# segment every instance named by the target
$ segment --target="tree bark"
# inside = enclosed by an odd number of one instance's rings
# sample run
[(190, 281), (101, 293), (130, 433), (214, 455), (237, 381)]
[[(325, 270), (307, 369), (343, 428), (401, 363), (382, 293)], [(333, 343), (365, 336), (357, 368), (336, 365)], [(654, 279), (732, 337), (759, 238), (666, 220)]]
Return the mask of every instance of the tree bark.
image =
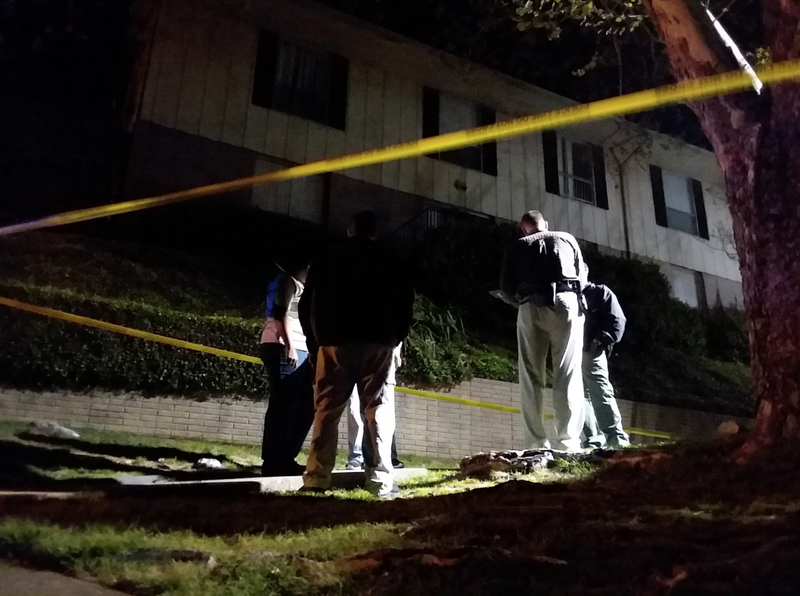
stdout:
[[(756, 454), (780, 446), (800, 447), (800, 113), (800, 84), (793, 82), (772, 87), (757, 98), (753, 93), (742, 93), (691, 104), (713, 146), (724, 174), (740, 265), (750, 341), (752, 389), (757, 405), (756, 426), (736, 458), (742, 462)], [(665, 44), (673, 72), (679, 80), (718, 73), (723, 62), (711, 49), (685, 2), (690, 0), (643, 0)], [(775, 61), (794, 59), (800, 55), (800, 4), (794, 0), (762, 0), (765, 38)]]

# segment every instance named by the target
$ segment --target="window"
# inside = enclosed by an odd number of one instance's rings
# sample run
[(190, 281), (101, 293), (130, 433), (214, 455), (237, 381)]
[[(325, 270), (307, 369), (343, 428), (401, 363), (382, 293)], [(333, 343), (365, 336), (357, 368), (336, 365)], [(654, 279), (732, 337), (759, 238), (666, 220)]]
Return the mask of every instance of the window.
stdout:
[(560, 145), (560, 154), (559, 171), (562, 182), (562, 194), (566, 196), (593, 204), (595, 204), (594, 179), (591, 144), (573, 142), (562, 138)]
[(697, 218), (695, 212), (694, 202), (691, 197), (690, 181), (675, 174), (664, 171), (662, 176), (668, 227), (686, 232), (694, 235), (698, 234)]
[[(494, 110), (427, 87), (423, 91), (423, 137), (425, 138), (495, 123), (496, 115)], [(496, 143), (492, 142), (477, 146), (469, 147), (428, 155), (448, 162), (495, 176), (497, 175), (497, 164)]]
[(709, 239), (702, 187), (699, 181), (676, 174), (651, 165), (650, 170), (656, 221), (658, 225), (681, 231), (707, 239)]
[(670, 266), (670, 280), (673, 296), (677, 299), (694, 308), (706, 308), (706, 301), (705, 288), (702, 273), (677, 266)]
[(609, 208), (605, 175), (603, 147), (558, 137), (554, 131), (545, 131), (542, 136), (545, 173), (545, 187), (547, 192), (585, 202), (607, 210)]
[(346, 59), (333, 53), (307, 49), (280, 39), (276, 34), (268, 31), (260, 31), (252, 97), (253, 104), (287, 113), (343, 130), (345, 126), (346, 116), (348, 63)]

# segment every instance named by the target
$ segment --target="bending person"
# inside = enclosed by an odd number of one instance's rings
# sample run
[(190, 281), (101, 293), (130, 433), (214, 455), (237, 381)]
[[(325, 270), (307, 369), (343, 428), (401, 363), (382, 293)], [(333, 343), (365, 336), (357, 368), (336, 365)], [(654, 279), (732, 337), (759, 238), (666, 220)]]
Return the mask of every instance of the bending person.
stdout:
[(625, 330), (626, 318), (615, 294), (606, 286), (589, 283), (583, 291), (587, 307), (583, 360), (583, 377), (586, 400), (586, 414), (583, 431), (589, 447), (625, 447), (630, 445), (630, 441), (622, 426), (622, 418), (615, 397), (614, 388), (609, 379), (608, 360), (614, 346), (621, 340)]

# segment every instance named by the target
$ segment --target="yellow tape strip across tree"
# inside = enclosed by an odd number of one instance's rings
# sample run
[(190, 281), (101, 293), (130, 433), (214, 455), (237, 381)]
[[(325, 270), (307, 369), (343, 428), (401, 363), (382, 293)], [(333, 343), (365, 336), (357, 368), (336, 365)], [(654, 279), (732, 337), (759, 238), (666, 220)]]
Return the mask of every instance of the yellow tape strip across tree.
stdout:
[[(310, 163), (274, 172), (152, 197), (62, 213), (30, 222), (0, 227), (0, 236), (59, 226), (138, 211), (244, 189), (257, 185), (293, 179), (419, 156), (442, 151), (455, 149), (590, 121), (622, 116), (676, 103), (698, 100), (744, 90), (752, 86), (751, 76), (743, 71), (734, 71), (589, 103), (574, 106), (476, 128)], [(765, 66), (757, 71), (759, 79), (766, 85), (800, 78), (800, 59)]]
[[(0, 305), (68, 322), (176, 347), (255, 364), (264, 365), (259, 358), (226, 350), (222, 350), (199, 344), (139, 330), (61, 311), (35, 305), (0, 296)], [(397, 386), (395, 390), (401, 393), (456, 404), (515, 414), (522, 413), (518, 407), (495, 404), (427, 391), (401, 387)], [(667, 433), (635, 428), (628, 428), (627, 432), (656, 438), (671, 439), (677, 438)], [(545, 415), (547, 419), (553, 415)]]

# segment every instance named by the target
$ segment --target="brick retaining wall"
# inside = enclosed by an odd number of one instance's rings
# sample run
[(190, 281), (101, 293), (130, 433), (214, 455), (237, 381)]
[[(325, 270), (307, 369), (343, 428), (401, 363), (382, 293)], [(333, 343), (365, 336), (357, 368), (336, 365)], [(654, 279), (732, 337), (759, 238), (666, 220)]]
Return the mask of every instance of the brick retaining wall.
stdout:
[[(146, 398), (133, 394), (114, 394), (97, 391), (85, 394), (21, 391), (0, 388), (0, 420), (51, 420), (76, 428), (81, 427), (177, 438), (200, 437), (205, 439), (238, 442), (259, 443), (262, 435), (265, 404), (247, 399), (218, 399), (203, 401), (166, 397)], [(400, 452), (454, 458), (481, 451), (524, 447), (522, 420), (519, 415), (459, 405), (413, 396), (397, 394), (397, 443)], [(619, 400), (625, 426), (668, 432), (687, 438), (701, 439), (711, 435), (722, 421), (733, 419), (743, 423), (746, 419), (711, 413)], [(483, 402), (519, 406), (518, 385), (511, 383), (474, 378), (452, 389), (451, 394)], [(346, 446), (346, 422), (343, 418), (340, 428), (340, 445)], [(552, 413), (549, 395), (546, 400), (545, 412)], [(552, 421), (546, 420), (547, 433), (552, 434)], [(633, 435), (635, 442), (648, 441), (645, 437)]]

